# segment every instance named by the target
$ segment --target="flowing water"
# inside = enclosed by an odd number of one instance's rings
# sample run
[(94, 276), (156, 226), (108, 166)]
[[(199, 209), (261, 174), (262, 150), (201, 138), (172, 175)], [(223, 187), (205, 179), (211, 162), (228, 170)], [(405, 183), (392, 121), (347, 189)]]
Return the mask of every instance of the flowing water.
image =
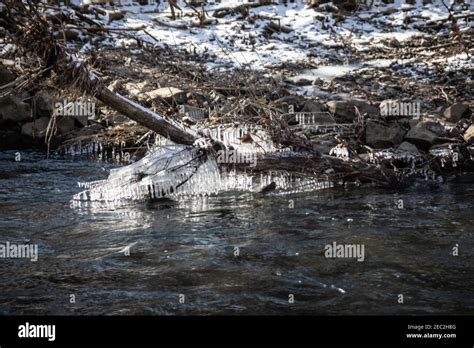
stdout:
[[(14, 162), (14, 152), (0, 153), (0, 242), (38, 244), (39, 260), (0, 258), (0, 314), (9, 314), (338, 314), (474, 314), (473, 229), (474, 187), (470, 178), (440, 185), (420, 183), (400, 192), (369, 188), (348, 190), (332, 189), (284, 196), (243, 193), (232, 193), (206, 198), (182, 198), (178, 201), (164, 200), (151, 203), (137, 203), (115, 207), (95, 205), (76, 207), (70, 205), (72, 196), (82, 190), (76, 183), (105, 179), (113, 165), (84, 161), (46, 160), (38, 154), (25, 154), (21, 162)], [(334, 243), (364, 245), (365, 257), (363, 263), (354, 258), (325, 258), (325, 245)], [(289, 303), (290, 294), (294, 296), (294, 303)], [(453, 248), (459, 252), (453, 257)], [(398, 302), (402, 293), (403, 303)]]

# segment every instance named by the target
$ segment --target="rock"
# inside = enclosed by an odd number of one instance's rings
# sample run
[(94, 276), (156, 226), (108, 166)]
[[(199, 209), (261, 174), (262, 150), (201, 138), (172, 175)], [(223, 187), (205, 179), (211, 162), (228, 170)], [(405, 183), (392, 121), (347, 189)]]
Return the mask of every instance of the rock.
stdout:
[(302, 110), (301, 108), (301, 112), (324, 112), (325, 110), (326, 109), (324, 104), (320, 102), (311, 100), (307, 100), (304, 104)]
[(286, 113), (290, 113), (292, 111), (291, 108), (292, 106), (294, 112), (300, 111), (306, 101), (303, 97), (299, 96), (285, 96), (281, 98), (280, 98), (275, 101), (274, 102), (274, 106), (279, 109)]
[(434, 133), (430, 130), (426, 128), (428, 122), (424, 121), (420, 122), (407, 133), (405, 137), (406, 140), (424, 149), (431, 147), (435, 143), (438, 138), (437, 134)]
[(187, 93), (180, 89), (173, 87), (164, 87), (145, 93), (148, 97), (153, 100), (155, 99), (159, 99), (169, 103), (184, 104), (187, 100)]
[[(88, 121), (89, 117), (87, 116), (75, 116), (77, 117), (73, 117), (77, 122), (76, 121), (76, 125), (80, 127), (84, 127), (88, 125)], [(94, 118), (94, 116), (91, 116), (91, 118)]]
[(320, 154), (330, 155), (329, 154), (331, 150), (331, 149), (337, 145), (337, 143), (335, 140), (327, 141), (323, 141), (319, 140), (319, 137), (315, 137), (315, 138), (319, 142), (313, 143), (313, 150)]
[(391, 39), (387, 41), (388, 46), (391, 47), (400, 48), (401, 46), (400, 42), (394, 37), (392, 38)]
[(394, 123), (387, 125), (374, 121), (368, 121), (366, 127), (366, 143), (370, 146), (376, 148), (385, 148), (394, 146), (401, 143), (405, 134), (405, 130), (397, 123)]
[(22, 135), (19, 132), (7, 130), (0, 130), (0, 151), (8, 150), (12, 150), (29, 149), (34, 146), (34, 142), (32, 138)]
[(421, 120), (415, 119), (409, 119), (408, 123), (410, 128), (410, 129), (416, 126), (420, 121)]
[(133, 97), (138, 98), (139, 95), (144, 94), (143, 92), (148, 82), (144, 81), (145, 82), (130, 82), (125, 84), (124, 87), (127, 91), (130, 97)]
[(117, 125), (126, 124), (126, 123), (131, 120), (127, 117), (123, 115), (119, 114), (112, 114), (114, 115), (109, 115), (106, 120), (106, 124), (109, 125), (115, 126)]
[(326, 104), (329, 110), (335, 117), (337, 122), (352, 122), (358, 115), (356, 111), (356, 107), (359, 110), (360, 114), (370, 117), (379, 117), (379, 109), (363, 101), (359, 100), (348, 100), (346, 101), (330, 101)]
[(302, 76), (294, 76), (296, 77), (291, 77), (287, 79), (285, 79), (285, 81), (297, 86), (305, 86), (312, 85), (313, 80), (310, 80)]
[(15, 75), (7, 69), (4, 65), (0, 64), (0, 86), (2, 86), (6, 84), (15, 80)]
[(77, 135), (75, 135), (79, 137), (82, 136), (90, 136), (94, 135), (98, 133), (102, 130), (103, 127), (101, 125), (97, 124), (94, 124), (87, 126), (77, 131)]
[(0, 99), (0, 119), (6, 120), (10, 119), (14, 121), (19, 122), (23, 121), (31, 117), (31, 108), (28, 103), (24, 103), (21, 99), (16, 96), (9, 95)]
[(448, 121), (454, 123), (458, 122), (461, 118), (468, 118), (470, 117), (472, 113), (468, 105), (460, 103), (456, 103), (449, 107), (445, 110), (443, 115), (447, 122)]
[(46, 135), (46, 131), (50, 120), (48, 117), (42, 117), (38, 119), (37, 119), (33, 122), (31, 122), (27, 123), (22, 126), (21, 133), (28, 136), (40, 138), (45, 136)]
[(37, 93), (34, 99), (36, 108), (36, 116), (40, 116), (38, 117), (45, 116), (51, 116), (53, 109), (53, 101), (51, 97), (48, 92), (44, 91), (40, 91), (42, 92)]
[(474, 124), (472, 124), (465, 132), (463, 137), (466, 142), (470, 144), (474, 143)]
[(120, 20), (124, 18), (125, 17), (125, 13), (121, 11), (117, 11), (115, 10), (111, 11), (107, 10), (106, 11), (108, 18), (109, 25), (112, 21), (116, 20)]
[(193, 101), (197, 104), (196, 105), (202, 106), (201, 107), (205, 105), (208, 106), (209, 104), (209, 98), (205, 95), (200, 93), (194, 92), (188, 92), (187, 95), (187, 102)]
[(58, 131), (60, 134), (64, 134), (68, 133), (74, 129), (75, 127), (75, 123), (74, 118), (70, 117), (62, 117), (62, 118), (58, 120), (56, 124)]
[(59, 39), (64, 39), (64, 37), (66, 41), (78, 41), (80, 38), (81, 31), (71, 28), (66, 28), (65, 30), (57, 31), (53, 34), (54, 38)]
[(416, 124), (432, 132), (438, 136), (442, 137), (447, 135), (448, 133), (447, 129), (440, 123), (436, 121), (428, 120), (424, 120)]
[(416, 154), (421, 154), (416, 146), (416, 145), (410, 143), (406, 141), (404, 141), (398, 146), (397, 150), (402, 152), (406, 152)]

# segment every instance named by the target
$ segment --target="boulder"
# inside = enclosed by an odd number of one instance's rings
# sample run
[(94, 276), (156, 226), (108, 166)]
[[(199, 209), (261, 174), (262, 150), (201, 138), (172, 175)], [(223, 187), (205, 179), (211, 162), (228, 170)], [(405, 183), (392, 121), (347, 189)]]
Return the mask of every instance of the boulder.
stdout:
[(119, 114), (111, 114), (113, 115), (109, 115), (106, 120), (106, 124), (109, 125), (115, 126), (118, 125), (125, 124), (131, 120), (127, 117), (123, 115)]
[(427, 128), (427, 122), (423, 121), (424, 122), (420, 122), (414, 127), (406, 134), (405, 139), (406, 140), (424, 149), (426, 149), (430, 147), (436, 142), (438, 138), (437, 134), (436, 134)]
[(414, 154), (421, 154), (416, 146), (416, 145), (410, 143), (406, 141), (404, 141), (398, 146), (397, 150), (402, 152), (406, 152)]
[(472, 113), (468, 105), (460, 103), (456, 103), (447, 108), (444, 112), (443, 115), (446, 121), (454, 123), (458, 122), (461, 118), (468, 118), (470, 117)]
[(474, 142), (474, 124), (472, 124), (465, 132), (463, 137), (466, 142), (470, 144), (473, 144)]
[(148, 83), (149, 82), (145, 81), (143, 82), (131, 82), (127, 83), (123, 86), (127, 91), (130, 97), (134, 97), (137, 98), (141, 95), (144, 95), (144, 90)]
[(15, 75), (7, 69), (4, 65), (0, 64), (0, 86), (2, 86), (6, 84), (15, 80)]
[(337, 122), (352, 122), (357, 116), (356, 108), (358, 109), (361, 115), (371, 117), (379, 117), (379, 109), (363, 101), (359, 100), (348, 100), (346, 101), (330, 101), (326, 104), (329, 110), (335, 117)]
[(181, 104), (185, 103), (187, 100), (187, 93), (180, 89), (173, 87), (165, 87), (154, 90), (145, 93), (148, 97), (148, 98), (153, 100), (158, 99), (166, 102), (172, 104), (172, 103)]
[(10, 119), (16, 122), (20, 122), (25, 120), (31, 117), (31, 108), (28, 103), (24, 103), (21, 99), (16, 96), (12, 95), (5, 96), (7, 97), (0, 98), (0, 119), (6, 120)]
[(326, 109), (324, 104), (320, 102), (312, 100), (307, 100), (304, 104), (302, 110), (301, 108), (301, 112), (324, 112), (325, 110)]
[(120, 20), (124, 18), (125, 17), (125, 13), (121, 11), (112, 10), (105, 10), (105, 11), (107, 14), (108, 18), (108, 22), (110, 23), (115, 20)]
[(53, 109), (53, 104), (54, 104), (52, 99), (48, 92), (44, 91), (37, 93), (34, 99), (36, 104), (36, 115), (40, 117), (43, 116), (51, 116)]
[(306, 101), (303, 97), (299, 96), (285, 96), (283, 97), (278, 99), (274, 101), (274, 106), (279, 109), (283, 111), (284, 113), (288, 113), (292, 110), (290, 110), (290, 106), (294, 107), (293, 108), (293, 112), (296, 112), (301, 110), (301, 109), (304, 105)]
[(64, 30), (57, 31), (52, 35), (57, 39), (64, 39), (67, 41), (79, 41), (80, 39), (81, 32), (80, 31), (73, 28), (67, 28)]
[(75, 127), (75, 123), (74, 118), (70, 117), (62, 117), (62, 118), (58, 120), (56, 124), (58, 131), (60, 134), (64, 134), (68, 133), (74, 129)]
[(91, 136), (96, 134), (100, 132), (103, 128), (101, 125), (97, 124), (94, 124), (87, 126), (78, 130), (76, 136), (80, 137), (83, 136)]
[(448, 134), (448, 130), (440, 123), (436, 121), (428, 120), (424, 120), (418, 123), (420, 126), (430, 131), (440, 137), (446, 136)]
[(374, 121), (368, 121), (366, 127), (366, 143), (370, 146), (376, 148), (387, 148), (401, 143), (406, 131), (397, 123), (392, 123), (387, 125)]
[(46, 130), (47, 130), (50, 119), (47, 117), (42, 117), (38, 119), (37, 119), (33, 122), (31, 122), (27, 123), (22, 126), (21, 133), (28, 136), (40, 138), (45, 136), (46, 134)]

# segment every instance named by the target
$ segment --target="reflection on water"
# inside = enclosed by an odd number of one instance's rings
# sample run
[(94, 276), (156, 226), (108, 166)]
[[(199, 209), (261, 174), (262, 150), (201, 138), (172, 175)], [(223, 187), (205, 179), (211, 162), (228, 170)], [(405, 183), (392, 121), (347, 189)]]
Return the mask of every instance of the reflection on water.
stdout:
[[(5, 314), (422, 314), (474, 314), (473, 239), (472, 216), (474, 190), (469, 181), (430, 187), (421, 184), (402, 192), (361, 189), (352, 191), (328, 190), (289, 196), (264, 196), (257, 194), (229, 194), (217, 197), (191, 198), (111, 207), (95, 205), (79, 208), (70, 206), (70, 198), (80, 190), (76, 182), (104, 179), (110, 166), (87, 162), (51, 161), (30, 157), (16, 164), (7, 152), (0, 155), (0, 241), (37, 243), (39, 247), (39, 261), (0, 259), (0, 313)], [(339, 243), (365, 244), (365, 262), (352, 259), (328, 259), (324, 257), (324, 246), (335, 241)], [(404, 294), (405, 304), (397, 304), (398, 294)], [(458, 244), (459, 256), (452, 256), (452, 248)], [(293, 294), (296, 302), (288, 304), (289, 294)], [(179, 303), (179, 294), (185, 295), (185, 304)], [(76, 303), (70, 304), (70, 294), (75, 294)], [(404, 209), (395, 208), (401, 198)]]

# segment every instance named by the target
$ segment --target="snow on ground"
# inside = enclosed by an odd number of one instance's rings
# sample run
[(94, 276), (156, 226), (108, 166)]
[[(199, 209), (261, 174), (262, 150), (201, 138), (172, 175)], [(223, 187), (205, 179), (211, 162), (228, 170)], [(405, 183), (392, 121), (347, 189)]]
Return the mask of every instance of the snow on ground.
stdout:
[[(234, 68), (249, 68), (260, 70), (285, 64), (330, 65), (315, 72), (322, 78), (337, 76), (342, 73), (351, 71), (354, 67), (333, 65), (335, 59), (343, 63), (350, 59), (354, 52), (370, 51), (373, 47), (384, 47), (386, 42), (394, 39), (400, 43), (416, 36), (425, 35), (413, 28), (423, 20), (413, 22), (412, 25), (404, 26), (403, 21), (408, 16), (420, 15), (434, 20), (448, 17), (448, 12), (440, 3), (420, 5), (411, 10), (394, 12), (390, 14), (377, 15), (378, 12), (383, 11), (395, 5), (376, 4), (370, 11), (362, 11), (337, 21), (333, 13), (319, 12), (302, 4), (272, 5), (249, 9), (252, 19), (237, 20), (237, 15), (218, 18), (216, 24), (198, 27), (196, 17), (186, 16), (171, 21), (168, 3), (163, 3), (158, 6), (122, 6), (117, 8), (127, 13), (125, 19), (112, 21), (108, 26), (120, 28), (147, 28), (133, 33), (142, 39), (155, 45), (175, 47), (193, 53), (208, 53), (211, 57), (206, 64), (208, 68), (226, 70)], [(270, 21), (292, 29), (289, 33), (275, 33), (271, 35), (264, 35), (264, 28)], [(110, 44), (125, 47), (133, 44), (133, 40), (118, 37)], [(187, 26), (187, 29), (177, 29), (163, 26), (153, 21), (155, 19), (172, 26)], [(192, 9), (183, 4), (181, 7), (185, 14), (194, 13)], [(213, 9), (230, 4), (223, 4), (207, 9), (211, 19)], [(403, 9), (410, 5), (398, 5)], [(461, 56), (453, 59), (462, 60)]]
[[(344, 16), (319, 9), (313, 9), (301, 3), (270, 5), (250, 8), (250, 15), (242, 19), (240, 13), (222, 18), (212, 18), (213, 11), (218, 8), (232, 6), (232, 2), (206, 6), (207, 16), (214, 23), (199, 26), (194, 10), (183, 3), (178, 2), (183, 11), (177, 11), (178, 18), (172, 21), (168, 2), (163, 2), (159, 5), (140, 6), (130, 2), (125, 6), (102, 6), (108, 11), (123, 11), (125, 15), (124, 19), (108, 22), (108, 16), (100, 16), (106, 27), (136, 29), (123, 35), (122, 31), (110, 34), (111, 38), (108, 42), (110, 46), (131, 48), (130, 53), (140, 55), (141, 51), (136, 45), (135, 37), (158, 47), (172, 47), (185, 54), (201, 55), (200, 62), (210, 70), (227, 71), (234, 69), (251, 69), (272, 75), (279, 71), (285, 78), (294, 82), (296, 91), (308, 95), (325, 94), (318, 86), (326, 86), (335, 78), (358, 72), (395, 66), (399, 74), (427, 82), (430, 76), (442, 66), (445, 71), (473, 68), (474, 58), (455, 52), (451, 57), (445, 55), (438, 57), (439, 50), (423, 50), (423, 54), (399, 58), (398, 53), (387, 56), (384, 52), (396, 52), (395, 48), (412, 39), (432, 39), (432, 35), (419, 31), (417, 27), (431, 21), (446, 19), (449, 13), (439, 0), (432, 4), (423, 5), (419, 0), (415, 6), (398, 2), (394, 4), (384, 4), (377, 1), (371, 9)], [(289, 32), (268, 33), (264, 27), (272, 22), (285, 28), (290, 28)], [(456, 15), (473, 14), (474, 2), (466, 9), (455, 8)], [(457, 21), (462, 32), (473, 25), (464, 18)], [(450, 29), (448, 23), (438, 34), (449, 33)], [(83, 52), (94, 49), (91, 45), (83, 47)], [(310, 82), (298, 84), (302, 79)], [(128, 56), (128, 63), (135, 58)]]

